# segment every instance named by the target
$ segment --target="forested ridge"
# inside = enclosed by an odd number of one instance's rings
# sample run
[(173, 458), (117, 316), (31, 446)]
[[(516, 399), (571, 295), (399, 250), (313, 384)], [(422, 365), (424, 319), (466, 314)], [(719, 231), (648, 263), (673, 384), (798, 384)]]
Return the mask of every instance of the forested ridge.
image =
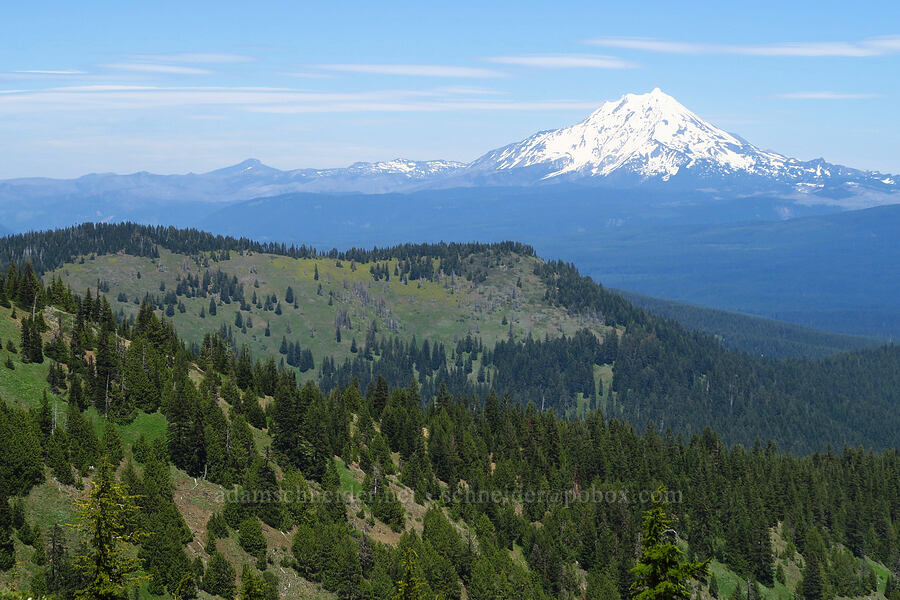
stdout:
[(744, 314), (649, 297), (617, 288), (616, 292), (638, 306), (658, 316), (675, 320), (689, 329), (700, 331), (721, 340), (724, 345), (732, 350), (745, 351), (753, 355), (775, 358), (820, 358), (839, 353), (871, 348), (881, 344), (877, 338), (873, 338), (825, 332), (790, 323)]
[[(364, 388), (381, 375), (394, 387), (416, 378), (425, 401), (433, 401), (441, 383), (453, 394), (485, 396), (491, 390), (566, 416), (598, 407), (642, 430), (649, 423), (687, 436), (711, 425), (728, 443), (752, 444), (758, 439), (775, 441), (780, 448), (799, 454), (847, 445), (889, 449), (900, 445), (900, 420), (895, 409), (900, 393), (900, 350), (893, 345), (815, 360), (773, 360), (726, 349), (718, 340), (645, 312), (577, 271), (573, 265), (557, 261), (535, 262), (534, 273), (544, 290), (543, 303), (608, 328), (603, 336), (587, 330), (554, 338), (532, 338), (529, 333), (514, 335), (511, 322), (508, 337), (488, 346), (475, 331), (453, 342), (393, 336), (391, 317), (371, 321), (347, 358), (311, 354), (306, 340), (283, 336), (272, 370), (280, 363), (312, 374), (325, 391), (347, 387), (356, 378)], [(153, 257), (162, 248), (190, 257), (200, 270), (180, 279), (174, 289), (159, 290), (148, 282), (144, 297), (119, 295), (119, 303), (149, 301), (169, 318), (184, 312), (187, 299), (203, 298), (199, 319), (230, 304), (238, 307), (233, 325), (220, 328), (220, 335), (238, 356), (246, 352), (231, 330), (245, 330), (264, 319), (266, 337), (270, 321), (297, 304), (290, 286), (280, 294), (259, 294), (216, 266), (227, 263), (231, 254), (249, 252), (328, 260), (368, 269), (372, 280), (433, 281), (466, 278), (475, 285), (508, 256), (534, 257), (532, 248), (511, 242), (496, 244), (410, 244), (382, 249), (320, 252), (310, 248), (258, 243), (190, 230), (134, 225), (87, 224), (65, 230), (0, 238), (0, 254), (21, 267), (37, 259), (36, 274), (79, 256), (118, 252)], [(333, 308), (335, 336), (349, 335), (349, 317), (339, 303)], [(595, 368), (607, 365), (613, 377), (605, 382), (595, 376)], [(325, 294), (319, 281), (318, 294), (331, 305), (337, 294), (333, 287)], [(99, 280), (94, 293), (104, 292), (106, 284)], [(120, 307), (115, 317), (126, 319)]]
[(142, 225), (131, 223), (108, 224), (104, 223), (85, 223), (69, 228), (10, 235), (0, 238), (0, 264), (15, 263), (22, 267), (27, 260), (40, 275), (78, 257), (90, 254), (104, 254), (121, 252), (138, 256), (154, 256), (160, 246), (176, 253), (190, 255), (202, 252), (226, 253), (248, 251), (294, 257), (317, 257), (362, 262), (380, 261), (391, 258), (440, 258), (448, 274), (461, 268), (461, 259), (489, 247), (525, 255), (533, 255), (534, 251), (530, 246), (514, 242), (503, 242), (494, 244), (476, 243), (406, 244), (389, 247), (368, 249), (354, 248), (342, 252), (335, 249), (324, 251), (303, 245), (299, 246), (273, 242), (258, 242), (245, 238), (217, 235), (194, 229)]
[[(645, 495), (662, 483), (675, 493), (667, 508), (690, 556), (716, 559), (752, 584), (754, 596), (786, 589), (806, 599), (867, 595), (879, 590), (897, 599), (893, 580), (881, 581), (863, 555), (896, 572), (900, 566), (900, 460), (895, 449), (878, 453), (852, 448), (798, 457), (780, 452), (773, 443), (729, 446), (711, 429), (686, 437), (648, 427), (641, 435), (625, 422), (591, 410), (581, 419), (566, 420), (507, 394), (453, 394), (441, 383), (428, 403), (415, 380), (394, 387), (383, 377), (325, 391), (312, 382), (299, 385), (294, 371), (234, 350), (218, 334), (210, 334), (198, 349), (181, 343), (173, 327), (146, 302), (134, 322), (117, 321), (105, 297), (78, 296), (57, 279), (46, 288), (29, 267), (7, 271), (0, 303), (3, 320), (15, 313), (20, 335), (4, 342), (8, 373), (46, 364), (48, 387), (65, 400), (64, 415), (52, 409), (47, 393), (30, 404), (19, 398), (6, 398), (0, 409), (0, 489), (13, 498), (0, 497), (0, 570), (9, 571), (16, 561), (29, 563), (29, 579), (13, 579), (21, 588), (66, 598), (90, 586), (78, 565), (91, 553), (65, 523), (38, 522), (29, 514), (32, 491), (50, 479), (69, 490), (112, 478), (138, 510), (125, 527), (149, 580), (138, 592), (180, 597), (292, 598), (283, 586), (284, 568), (340, 598), (393, 598), (412, 587), (419, 598), (470, 598), (613, 598), (630, 596)], [(234, 490), (212, 506), (204, 534), (193, 533), (174, 503), (171, 465), (193, 477)], [(165, 416), (165, 436), (125, 443), (119, 433), (148, 412)], [(721, 594), (716, 575), (690, 584), (708, 594)], [(245, 564), (233, 564), (222, 552), (225, 542), (239, 545)], [(344, 464), (358, 467), (362, 480), (352, 485), (337, 469)], [(273, 546), (263, 531), (286, 532), (290, 547)], [(390, 542), (372, 538), (380, 525), (398, 533)], [(118, 474), (103, 470), (104, 458), (118, 467)], [(260, 447), (260, 431), (272, 442)], [(418, 527), (410, 510), (422, 515)]]

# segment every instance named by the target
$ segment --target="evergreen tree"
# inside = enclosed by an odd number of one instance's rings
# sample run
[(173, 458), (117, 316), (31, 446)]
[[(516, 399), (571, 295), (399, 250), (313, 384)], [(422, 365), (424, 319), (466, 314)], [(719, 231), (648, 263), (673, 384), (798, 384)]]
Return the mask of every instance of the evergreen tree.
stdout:
[(208, 314), (211, 316), (215, 316), (217, 312), (217, 308), (216, 303), (214, 298), (212, 298), (209, 303)]
[(107, 418), (104, 427), (103, 436), (101, 442), (102, 453), (106, 456), (113, 465), (118, 465), (124, 457), (124, 454), (120, 438), (116, 426)]
[(202, 586), (203, 590), (211, 594), (223, 597), (227, 600), (234, 599), (236, 570), (233, 566), (220, 552), (216, 551), (210, 558), (204, 575), (202, 581)]
[(183, 594), (189, 592), (193, 583), (193, 578), (185, 582), (185, 576), (191, 574), (191, 565), (183, 547), (181, 524), (183, 520), (176, 510), (170, 519), (168, 515), (153, 512), (149, 515), (148, 522), (149, 535), (142, 545), (139, 555), (144, 561), (144, 567), (152, 576), (149, 587), (151, 592), (158, 595), (168, 591), (173, 594), (181, 587)]
[(657, 491), (658, 498), (653, 507), (644, 513), (643, 528), (642, 553), (635, 567), (630, 570), (635, 579), (631, 587), (635, 600), (662, 600), (691, 599), (691, 592), (687, 585), (688, 581), (693, 578), (701, 577), (707, 573), (709, 560), (694, 563), (682, 561), (682, 552), (670, 538), (675, 533), (670, 529), (671, 521), (664, 508), (663, 500), (666, 496), (666, 489), (661, 487)]
[(492, 561), (486, 556), (482, 556), (477, 559), (474, 564), (471, 579), (467, 587), (468, 597), (472, 600), (492, 600), (498, 597), (500, 592)]
[(5, 490), (0, 487), (0, 571), (8, 571), (15, 563), (15, 550), (12, 536), (13, 524), (12, 514)]
[(43, 481), (43, 468), (41, 458), (41, 442), (39, 430), (36, 426), (31, 426), (33, 420), (30, 414), (16, 408), (9, 407), (0, 398), (0, 458), (0, 486), (5, 494), (26, 495), (32, 486)]
[[(241, 579), (241, 584), (238, 596), (239, 600), (269, 600), (273, 598), (271, 587), (268, 581), (256, 571), (253, 568), (245, 567), (242, 572)], [(277, 590), (275, 590), (275, 597), (277, 600)]]
[(364, 491), (367, 493), (368, 501), (372, 509), (372, 514), (377, 518), (385, 523), (395, 531), (400, 531), (404, 528), (405, 518), (404, 510), (396, 495), (390, 488), (387, 480), (382, 474), (380, 465), (374, 465), (372, 476), (367, 474), (363, 484)]
[(42, 533), (39, 525), (35, 524), (33, 531), (33, 541), (31, 545), (33, 546), (34, 550), (32, 557), (32, 562), (40, 567), (46, 564), (46, 549)]
[(78, 503), (79, 509), (77, 528), (86, 538), (87, 546), (85, 552), (77, 557), (75, 563), (81, 573), (83, 582), (74, 596), (80, 600), (122, 600), (135, 582), (143, 578), (140, 568), (140, 561), (134, 558), (129, 546), (138, 542), (141, 534), (133, 528), (137, 511), (133, 497), (126, 494), (122, 485), (116, 482), (114, 468), (107, 460), (102, 460), (88, 497)]
[(48, 563), (46, 577), (48, 591), (53, 593), (64, 599), (69, 600), (74, 597), (74, 591), (76, 576), (63, 537), (63, 531), (59, 524), (54, 524), (51, 532), (48, 556)]
[(16, 285), (17, 303), (22, 307), (30, 311), (40, 310), (42, 306), (43, 287), (33, 268), (31, 261), (26, 261), (23, 271), (17, 278)]
[(886, 581), (884, 593), (886, 600), (900, 600), (900, 586), (898, 586), (894, 575), (890, 574), (889, 575)]
[(29, 363), (43, 363), (44, 359), (43, 354), (43, 345), (40, 333), (38, 322), (27, 316), (22, 319), (21, 326), (21, 332), (22, 362)]
[(420, 600), (422, 597), (422, 589), (424, 584), (419, 574), (418, 561), (418, 555), (412, 548), (406, 547), (403, 552), (403, 556), (401, 562), (402, 573), (400, 579), (396, 581), (393, 600)]
[(60, 483), (67, 485), (71, 485), (75, 483), (75, 478), (71, 464), (68, 455), (68, 441), (62, 427), (57, 427), (51, 436), (48, 442), (46, 461), (54, 476)]
[(197, 588), (196, 577), (194, 573), (190, 571), (184, 574), (181, 579), (171, 592), (173, 600), (192, 600), (197, 597)]
[(90, 467), (96, 463), (99, 453), (99, 444), (93, 426), (84, 416), (75, 404), (69, 403), (67, 411), (65, 435), (68, 444), (69, 454), (73, 466), (83, 475), (87, 474)]
[(749, 533), (749, 557), (752, 567), (752, 572), (759, 582), (766, 586), (771, 586), (774, 581), (774, 556), (771, 546), (769, 528), (763, 519), (761, 506), (754, 516), (756, 523)]
[(827, 580), (816, 553), (809, 553), (802, 573), (802, 580), (799, 587), (800, 597), (804, 600), (824, 600), (827, 596)]
[(246, 519), (240, 523), (238, 542), (245, 551), (254, 556), (258, 556), (265, 553), (266, 547), (266, 541), (263, 535), (261, 525), (259, 519), (254, 516)]
[(320, 543), (323, 548), (322, 554), (323, 558), (322, 584), (325, 589), (335, 592), (339, 598), (349, 599), (360, 595), (362, 583), (362, 571), (357, 550), (357, 544), (349, 534), (345, 526), (339, 523), (335, 523), (324, 528)]
[(586, 600), (619, 600), (621, 597), (615, 581), (608, 570), (606, 571), (600, 570), (599, 566), (587, 573)]
[(302, 577), (316, 581), (322, 568), (316, 531), (316, 527), (321, 527), (320, 524), (312, 524), (301, 521), (294, 535), (291, 547), (295, 562), (295, 567)]

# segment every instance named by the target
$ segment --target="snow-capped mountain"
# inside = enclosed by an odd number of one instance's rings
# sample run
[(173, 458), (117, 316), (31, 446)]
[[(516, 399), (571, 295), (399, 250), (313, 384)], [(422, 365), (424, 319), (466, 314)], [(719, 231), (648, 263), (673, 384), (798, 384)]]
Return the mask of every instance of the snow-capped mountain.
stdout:
[(428, 161), (415, 161), (398, 158), (390, 161), (376, 162), (357, 162), (344, 169), (332, 169), (316, 172), (320, 174), (339, 175), (353, 173), (363, 175), (401, 174), (411, 180), (443, 175), (455, 172), (466, 167), (466, 163), (440, 160)]
[(350, 192), (382, 193), (412, 188), (432, 181), (439, 180), (462, 171), (467, 167), (466, 163), (445, 160), (419, 161), (398, 158), (390, 161), (370, 162), (357, 162), (345, 168), (319, 169), (300, 169), (286, 172), (294, 186), (305, 191)]
[(489, 152), (473, 162), (468, 169), (479, 174), (507, 175), (506, 180), (519, 171), (531, 182), (612, 180), (620, 184), (627, 180), (635, 182), (686, 180), (692, 182), (699, 179), (730, 185), (737, 179), (746, 184), (748, 179), (755, 179), (759, 183), (793, 184), (799, 191), (809, 192), (829, 184), (866, 185), (888, 192), (896, 189), (894, 178), (877, 173), (857, 170), (819, 160), (803, 162), (758, 147), (703, 120), (674, 99), (657, 88), (646, 94), (628, 94), (616, 101), (607, 102), (584, 120), (570, 127), (540, 132), (523, 140)]
[[(418, 182), (436, 179), (464, 170), (467, 165), (461, 162), (437, 160), (431, 161), (416, 161), (400, 158), (388, 161), (372, 162), (358, 162), (344, 168), (279, 170), (265, 165), (256, 159), (248, 159), (238, 164), (199, 176), (214, 178), (232, 183), (246, 199), (248, 190), (255, 190), (256, 196), (305, 191), (382, 193), (408, 187)], [(225, 199), (220, 195), (217, 200)]]
[(538, 133), (524, 140), (490, 152), (475, 161), (472, 168), (503, 171), (519, 168), (541, 166), (547, 171), (543, 179), (572, 175), (587, 176), (608, 176), (620, 171), (626, 171), (647, 178), (657, 177), (666, 181), (683, 169), (701, 167), (729, 172), (769, 173), (782, 170), (787, 158), (778, 154), (761, 151), (750, 144), (704, 121), (658, 88), (647, 94), (629, 94), (618, 100), (607, 102), (581, 122), (570, 127)]
[(0, 223), (12, 230), (61, 225), (83, 220), (132, 219), (165, 223), (181, 213), (183, 223), (211, 210), (208, 206), (294, 193), (405, 193), (454, 188), (471, 195), (466, 189), (499, 187), (542, 187), (557, 184), (637, 190), (647, 197), (663, 198), (676, 191), (693, 193), (696, 203), (715, 198), (738, 199), (763, 194), (777, 201), (781, 214), (796, 214), (792, 206), (829, 206), (836, 210), (900, 203), (900, 177), (834, 165), (821, 159), (801, 161), (760, 148), (701, 119), (670, 96), (657, 89), (645, 94), (630, 94), (606, 103), (579, 123), (561, 129), (545, 131), (487, 153), (469, 164), (445, 160), (419, 161), (400, 159), (378, 162), (359, 162), (343, 168), (279, 170), (254, 159), (203, 174), (161, 175), (144, 172), (125, 175), (96, 173), (69, 180), (37, 178), (0, 181)]

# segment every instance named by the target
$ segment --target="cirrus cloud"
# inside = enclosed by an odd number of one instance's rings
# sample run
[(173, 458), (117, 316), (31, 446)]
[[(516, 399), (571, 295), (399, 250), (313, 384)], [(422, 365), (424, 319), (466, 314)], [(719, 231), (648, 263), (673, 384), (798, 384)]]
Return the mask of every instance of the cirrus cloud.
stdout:
[(740, 44), (675, 41), (656, 38), (634, 37), (604, 37), (587, 40), (588, 44), (604, 47), (672, 54), (693, 55), (736, 55), (770, 57), (864, 57), (881, 56), (900, 52), (900, 36), (882, 36), (853, 41), (809, 42), (788, 42), (764, 44)]
[(13, 73), (31, 75), (62, 75), (64, 76), (85, 74), (87, 72), (79, 70), (61, 69), (56, 70), (44, 69), (32, 69), (28, 70), (15, 70)]
[(112, 63), (105, 65), (107, 68), (124, 71), (160, 74), (193, 75), (207, 75), (212, 73), (211, 70), (177, 65), (135, 62), (132, 63)]
[(499, 77), (503, 74), (493, 70), (481, 68), (449, 65), (423, 64), (373, 64), (340, 63), (336, 64), (325, 64), (315, 65), (315, 68), (326, 71), (367, 74), (424, 77), (449, 78), (488, 78)]
[(128, 58), (135, 60), (154, 63), (220, 64), (252, 62), (254, 58), (244, 55), (228, 53), (200, 52), (185, 52), (183, 53), (157, 54), (145, 54), (133, 55)]
[(491, 62), (512, 65), (554, 69), (561, 68), (588, 68), (611, 69), (629, 69), (637, 67), (635, 63), (611, 56), (583, 54), (545, 54), (539, 55), (500, 56), (487, 58)]
[(225, 107), (257, 113), (286, 114), (321, 113), (502, 111), (589, 110), (596, 108), (598, 101), (562, 100), (511, 101), (487, 101), (476, 98), (483, 95), (491, 95), (495, 91), (475, 88), (390, 89), (354, 92), (325, 92), (278, 88), (246, 87), (104, 85), (86, 85), (11, 91), (0, 96), (0, 115), (9, 114), (83, 111), (106, 112), (113, 110), (140, 110), (194, 107)]
[(808, 91), (806, 92), (796, 92), (781, 94), (776, 97), (787, 99), (840, 100), (849, 99), (868, 99), (881, 97), (881, 94), (867, 93), (847, 93), (828, 91)]

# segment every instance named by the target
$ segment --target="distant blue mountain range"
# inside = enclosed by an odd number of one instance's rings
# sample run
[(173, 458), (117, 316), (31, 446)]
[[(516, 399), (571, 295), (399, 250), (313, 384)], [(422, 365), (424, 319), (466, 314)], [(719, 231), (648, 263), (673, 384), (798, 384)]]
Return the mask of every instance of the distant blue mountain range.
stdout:
[(900, 230), (900, 177), (831, 164), (823, 160), (801, 161), (760, 148), (705, 121), (659, 90), (608, 102), (576, 125), (542, 132), (487, 153), (472, 162), (395, 160), (354, 164), (346, 168), (278, 170), (253, 159), (205, 174), (160, 175), (143, 172), (128, 175), (94, 174), (71, 180), (34, 178), (0, 181), (0, 232), (62, 227), (85, 221), (123, 221), (198, 227), (217, 232), (327, 247), (367, 246), (412, 241), (513, 239), (533, 244), (543, 256), (569, 259), (603, 283), (659, 297), (778, 318), (835, 331), (888, 337), (900, 334), (896, 270), (897, 242), (893, 232)]
[(228, 204), (291, 193), (412, 193), (452, 189), (469, 190), (476, 199), (497, 188), (544, 189), (544, 195), (568, 194), (579, 188), (586, 199), (611, 196), (607, 191), (633, 190), (636, 195), (651, 199), (634, 210), (655, 206), (661, 219), (681, 220), (683, 214), (715, 213), (717, 219), (731, 221), (743, 219), (751, 210), (759, 218), (779, 219), (806, 214), (862, 208), (900, 202), (900, 177), (831, 164), (823, 160), (802, 161), (762, 149), (703, 120), (659, 89), (646, 94), (631, 94), (605, 104), (577, 125), (539, 133), (490, 152), (470, 163), (441, 160), (419, 161), (400, 159), (370, 163), (356, 163), (345, 168), (277, 170), (253, 159), (203, 174), (160, 175), (144, 172), (127, 175), (93, 174), (70, 180), (35, 178), (0, 181), (0, 222), (13, 231), (69, 225), (75, 222), (130, 219), (148, 222), (190, 224)]

